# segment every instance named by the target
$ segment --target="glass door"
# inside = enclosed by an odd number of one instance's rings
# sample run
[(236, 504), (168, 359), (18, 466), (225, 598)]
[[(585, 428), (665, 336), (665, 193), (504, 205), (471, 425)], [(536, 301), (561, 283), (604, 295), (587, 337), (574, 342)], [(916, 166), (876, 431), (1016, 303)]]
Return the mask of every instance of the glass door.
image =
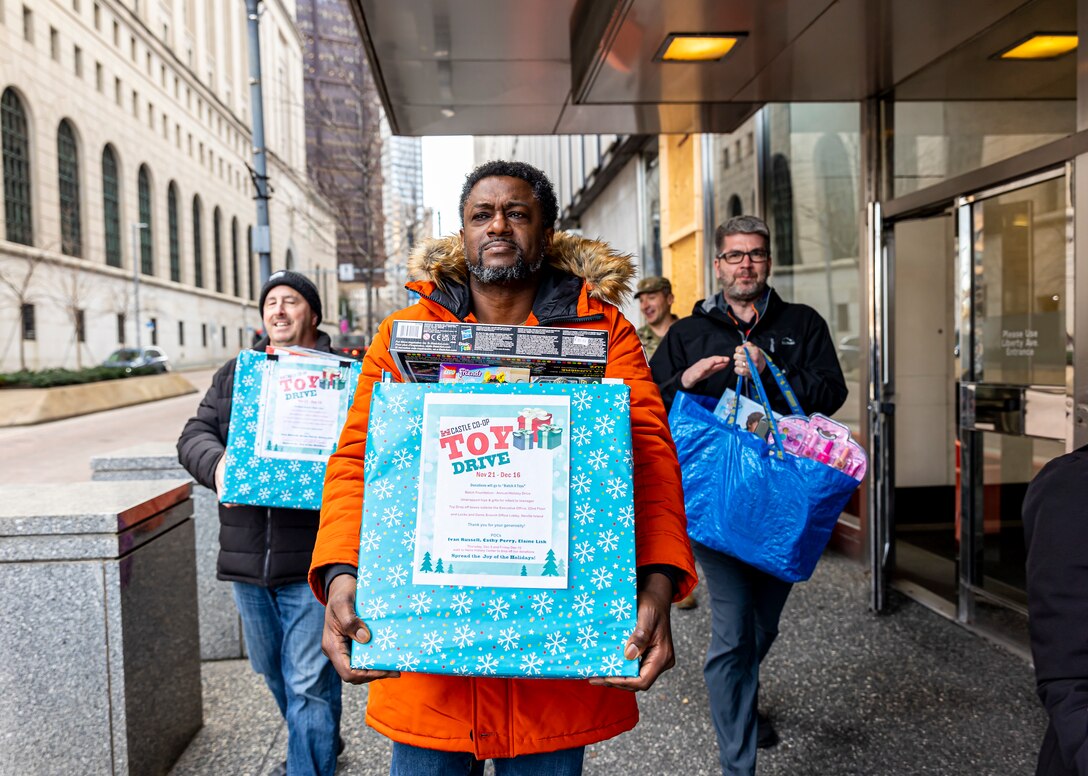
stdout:
[(957, 591), (959, 548), (955, 527), (957, 470), (955, 365), (956, 351), (956, 305), (954, 301), (955, 225), (951, 201), (947, 206), (924, 216), (897, 220), (887, 226), (889, 244), (892, 249), (894, 279), (889, 294), (895, 308), (895, 324), (887, 339), (891, 345), (891, 383), (894, 389), (893, 433), (888, 434), (891, 453), (890, 502), (894, 519), (889, 533), (892, 555), (890, 571), (896, 586), (950, 616), (954, 616)]
[(1026, 614), (1024, 541), (1020, 512), (1027, 485), (1046, 462), (1066, 451), (1071, 434), (1072, 345), (1071, 310), (1073, 223), (1067, 171), (1062, 168), (1013, 185), (957, 201), (959, 251), (956, 293), (960, 315), (959, 441), (961, 464), (957, 487), (956, 537), (960, 547), (958, 615), (962, 621), (1009, 625), (1009, 613)]

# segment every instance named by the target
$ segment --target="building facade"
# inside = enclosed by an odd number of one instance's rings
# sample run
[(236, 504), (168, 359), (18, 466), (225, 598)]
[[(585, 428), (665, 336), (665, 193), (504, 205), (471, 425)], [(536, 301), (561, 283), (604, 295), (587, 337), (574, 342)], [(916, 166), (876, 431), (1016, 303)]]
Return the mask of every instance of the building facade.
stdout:
[[(248, 344), (261, 324), (255, 302), (261, 278), (252, 244), (255, 210), (249, 168), (252, 144), (245, 6), (223, 0), (176, 0), (155, 4), (109, 0), (52, 0), (43, 3), (0, 3), (0, 92), (4, 165), (0, 233), (0, 371), (95, 365), (119, 346), (158, 345), (176, 366), (220, 362)], [(270, 204), (272, 268), (291, 267), (312, 276), (325, 299), (336, 299), (334, 227), (329, 206), (307, 179), (302, 80), (302, 45), (291, 2), (267, 5), (260, 19), (268, 173), (274, 191)]]
[(385, 255), (384, 282), (377, 290), (377, 314), (374, 319), (379, 322), (392, 312), (410, 304), (410, 295), (404, 287), (407, 280), (407, 258), (417, 241), (431, 233), (430, 217), (423, 205), (422, 143), (420, 138), (396, 136), (389, 131), (388, 123), (382, 119), (383, 155), (383, 195)]
[(386, 258), (383, 195), (385, 141), (380, 130), (381, 106), (362, 43), (345, 0), (298, 0), (298, 17), (305, 48), (304, 82), (307, 167), (312, 183), (331, 205), (337, 238), (336, 259), (342, 295), (338, 305), (342, 330), (373, 330), (376, 296), (385, 285)]

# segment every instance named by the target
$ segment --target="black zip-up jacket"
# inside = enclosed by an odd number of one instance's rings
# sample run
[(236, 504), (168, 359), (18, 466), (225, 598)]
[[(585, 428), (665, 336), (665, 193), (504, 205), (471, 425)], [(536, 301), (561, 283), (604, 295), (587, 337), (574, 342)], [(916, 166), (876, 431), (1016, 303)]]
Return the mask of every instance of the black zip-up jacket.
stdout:
[[(220, 505), (220, 549), (217, 565), (217, 577), (222, 580), (235, 581), (270, 587), (306, 581), (319, 523), (319, 511), (259, 507), (240, 505), (229, 508)], [(202, 485), (215, 491), (215, 469), (225, 451), (231, 410), (236, 359), (231, 359), (218, 370), (194, 417), (187, 422), (178, 441), (177, 447), (180, 464)], [(331, 340), (325, 332), (319, 332), (315, 349), (331, 352)], [(254, 345), (253, 350), (263, 351), (270, 341), (265, 336)]]
[(1035, 671), (1037, 693), (1050, 718), (1037, 761), (1036, 776), (1085, 776), (1088, 772), (1088, 596), (1088, 564), (1084, 550), (1088, 542), (1088, 525), (1084, 506), (1088, 501), (1088, 445), (1048, 462), (1028, 486), (1022, 509), (1027, 554), (1026, 581), (1029, 631)]
[[(762, 348), (782, 371), (793, 388), (799, 403), (806, 414), (821, 413), (830, 416), (842, 406), (847, 396), (847, 388), (827, 324), (817, 312), (806, 305), (786, 302), (771, 288), (765, 309), (749, 333), (748, 340)], [(744, 333), (715, 303), (712, 297), (696, 304), (691, 316), (679, 320), (670, 327), (650, 362), (653, 377), (661, 392), (666, 408), (670, 408), (677, 390), (681, 389), (681, 374), (704, 356), (723, 355), (732, 358), (735, 350), (744, 340)], [(736, 375), (731, 362), (729, 366), (691, 387), (688, 392), (720, 399), (726, 389), (736, 387)], [(784, 414), (792, 414), (769, 369), (765, 369), (761, 377), (773, 410)]]

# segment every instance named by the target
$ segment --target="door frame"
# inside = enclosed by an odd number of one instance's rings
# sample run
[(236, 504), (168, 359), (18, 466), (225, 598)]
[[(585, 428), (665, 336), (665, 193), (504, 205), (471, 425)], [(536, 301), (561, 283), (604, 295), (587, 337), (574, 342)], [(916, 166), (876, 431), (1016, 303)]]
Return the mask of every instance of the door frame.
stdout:
[[(1075, 165), (1072, 159), (1010, 179), (1002, 174), (1011, 171), (1014, 159), (971, 174), (972, 191), (949, 197), (944, 186), (937, 186), (933, 201), (921, 201), (919, 192), (886, 202), (870, 201), (866, 208), (868, 324), (869, 345), (868, 356), (867, 436), (870, 465), (867, 506), (870, 583), (869, 608), (878, 614), (887, 611), (891, 576), (895, 561), (895, 382), (894, 378), (895, 288), (895, 253), (894, 228), (897, 223), (932, 216), (943, 211), (953, 216), (956, 229), (954, 253), (957, 300), (963, 267), (972, 267), (970, 210), (973, 202), (1066, 175), (1068, 207), (1074, 207)], [(980, 456), (977, 444), (961, 451), (961, 506), (963, 521), (955, 618), (966, 625), (974, 621), (975, 602), (979, 596), (991, 601), (995, 598), (971, 583), (980, 563), (981, 537), (975, 537), (975, 519), (968, 510), (981, 501), (981, 481), (969, 456)], [(1075, 236), (1076, 213), (1069, 220), (1066, 247), (1066, 308), (1067, 349), (1073, 348), (1076, 315)], [(973, 344), (973, 308), (956, 318), (959, 340), (955, 378), (962, 382)], [(1076, 357), (1067, 379), (1067, 450), (1073, 447), (1075, 424), (1073, 404)], [(941, 605), (942, 601), (922, 601), (945, 615), (951, 614), (951, 605)], [(957, 416), (955, 432), (959, 438), (961, 423)], [(975, 489), (977, 499), (967, 503)]]
[[(961, 445), (961, 475), (960, 508), (962, 515), (956, 614), (957, 620), (965, 624), (975, 623), (978, 600), (1016, 611), (1026, 617), (1026, 608), (984, 589), (979, 581), (983, 570), (984, 536), (982, 467), (984, 462), (980, 431), (968, 429), (964, 417), (965, 403), (961, 401), (960, 414), (956, 422), (956, 432)], [(967, 195), (955, 198), (957, 233), (956, 299), (971, 299), (969, 304), (961, 306), (961, 314), (956, 322), (960, 345), (956, 367), (957, 379), (960, 384), (977, 382), (972, 356), (976, 343), (974, 288), (974, 258), (972, 248), (972, 210), (974, 203), (1064, 177), (1067, 209), (1073, 210), (1074, 163), (1068, 160), (1065, 164)], [(1074, 341), (1075, 299), (1075, 217), (1068, 217), (1066, 226), (1065, 287), (1067, 361)], [(1074, 422), (1072, 370), (1067, 369), (1065, 385), (1066, 407), (1066, 452), (1072, 450)], [(963, 288), (964, 281), (973, 284), (970, 288)]]

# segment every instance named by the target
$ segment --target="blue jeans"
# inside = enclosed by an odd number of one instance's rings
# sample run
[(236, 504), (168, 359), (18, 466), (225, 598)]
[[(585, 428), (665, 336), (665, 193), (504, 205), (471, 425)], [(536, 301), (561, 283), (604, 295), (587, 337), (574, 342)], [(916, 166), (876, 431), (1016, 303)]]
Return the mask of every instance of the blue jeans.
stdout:
[[(472, 753), (439, 751), (394, 742), (390, 776), (482, 776), (484, 772), (484, 761), (477, 760)], [(496, 776), (581, 776), (584, 755), (584, 746), (551, 752), (523, 755), (511, 758), (493, 758)]]
[(324, 607), (317, 601), (306, 583), (296, 583), (273, 588), (235, 582), (233, 586), (234, 598), (242, 620), (244, 635), (251, 665), (265, 679), (288, 726), (287, 773), (291, 776), (315, 775), (330, 776), (335, 772), (340, 739), (341, 697), (341, 681), (320, 648), (324, 619)]
[(792, 585), (758, 570), (741, 561), (692, 541), (693, 551), (702, 568), (711, 600), (712, 633), (703, 672), (709, 695), (712, 721), (717, 735), (722, 773), (726, 776), (753, 776), (755, 772), (757, 728), (756, 707), (759, 682), (759, 667), (777, 635), (779, 619)]

